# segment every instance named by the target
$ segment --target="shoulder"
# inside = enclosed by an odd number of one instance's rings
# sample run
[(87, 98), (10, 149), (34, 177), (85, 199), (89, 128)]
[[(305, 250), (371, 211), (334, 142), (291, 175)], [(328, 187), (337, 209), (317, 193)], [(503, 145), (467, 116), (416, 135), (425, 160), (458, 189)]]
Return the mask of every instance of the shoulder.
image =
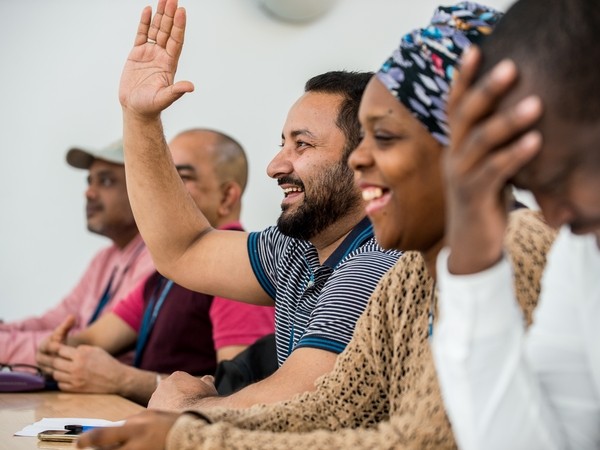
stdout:
[(512, 212), (509, 216), (509, 221), (505, 239), (505, 247), (514, 268), (515, 288), (517, 298), (525, 315), (527, 323), (531, 323), (532, 313), (536, 306), (541, 289), (541, 282), (547, 259), (548, 254), (558, 232), (548, 225), (539, 211), (534, 211), (526, 209), (522, 209)]
[(418, 252), (414, 251), (410, 251), (404, 253), (397, 261), (381, 278), (378, 285), (378, 291), (385, 292), (389, 295), (399, 296), (406, 295), (407, 291), (415, 292), (423, 288), (426, 281), (429, 277), (422, 255)]
[(545, 256), (548, 252), (557, 235), (557, 231), (549, 226), (544, 219), (541, 212), (527, 209), (520, 209), (510, 213), (508, 223), (505, 239), (506, 248), (513, 257), (530, 257), (532, 254), (543, 255), (545, 264)]
[(361, 266), (383, 269), (385, 271), (392, 267), (398, 260), (402, 254), (402, 252), (395, 250), (386, 250), (380, 247), (374, 236), (362, 245), (349, 253), (342, 259), (336, 268), (348, 265), (356, 267)]
[(248, 236), (248, 247), (255, 250), (262, 247), (268, 247), (280, 249), (291, 246), (295, 247), (304, 243), (307, 247), (309, 244), (304, 241), (287, 236), (282, 233), (277, 226), (274, 225), (259, 231), (250, 232)]

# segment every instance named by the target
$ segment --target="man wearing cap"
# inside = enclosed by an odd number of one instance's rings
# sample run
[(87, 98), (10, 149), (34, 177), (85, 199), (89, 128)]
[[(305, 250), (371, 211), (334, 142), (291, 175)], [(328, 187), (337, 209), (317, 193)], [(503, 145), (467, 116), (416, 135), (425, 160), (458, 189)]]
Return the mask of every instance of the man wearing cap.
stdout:
[(71, 148), (66, 155), (67, 162), (74, 167), (88, 170), (88, 187), (85, 193), (87, 227), (89, 231), (109, 238), (113, 243), (97, 253), (71, 292), (58, 304), (43, 314), (18, 321), (0, 324), (0, 361), (4, 363), (19, 363), (34, 364), (37, 345), (71, 314), (75, 319), (74, 329), (81, 329), (96, 320), (100, 315), (109, 310), (114, 301), (122, 298), (136, 285), (154, 271), (152, 260), (138, 232), (129, 203), (125, 181), (125, 173), (122, 141), (118, 141), (103, 149), (97, 151)]
[[(119, 394), (142, 404), (147, 403), (162, 375), (178, 371), (185, 371), (195, 376), (212, 375), (220, 361), (231, 359), (258, 339), (274, 331), (274, 308), (252, 305), (189, 290), (156, 272), (137, 286), (107, 314), (82, 331), (65, 337), (72, 322), (68, 319), (56, 329), (54, 333), (40, 344), (37, 357), (38, 366), (53, 376), (61, 390), (74, 392)], [(191, 129), (178, 134), (169, 144), (173, 160), (182, 181), (195, 203), (218, 229), (241, 231), (240, 217), (243, 193), (247, 180), (247, 158), (239, 142), (220, 132), (206, 129)], [(111, 356), (133, 346), (137, 349), (133, 366), (122, 363)]]

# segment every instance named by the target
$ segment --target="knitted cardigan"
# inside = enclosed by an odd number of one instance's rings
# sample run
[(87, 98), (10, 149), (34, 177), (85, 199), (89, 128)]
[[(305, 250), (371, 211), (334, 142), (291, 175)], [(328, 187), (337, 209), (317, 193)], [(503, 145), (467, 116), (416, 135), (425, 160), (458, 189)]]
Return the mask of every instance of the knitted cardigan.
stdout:
[[(213, 421), (211, 425), (191, 414), (181, 415), (167, 436), (167, 449), (288, 449), (292, 448), (333, 449), (377, 448), (382, 449), (455, 449), (456, 445), (443, 404), (428, 340), (428, 319), (431, 306), (436, 304), (433, 279), (429, 276), (421, 254), (407, 251), (380, 281), (356, 327), (352, 341), (338, 358), (333, 371), (317, 380), (316, 390), (299, 395), (288, 401), (238, 410), (216, 409), (201, 412)], [(541, 277), (548, 251), (556, 234), (542, 220), (537, 212), (518, 210), (511, 214), (505, 242), (506, 251), (513, 263), (516, 293), (528, 325), (539, 294)]]

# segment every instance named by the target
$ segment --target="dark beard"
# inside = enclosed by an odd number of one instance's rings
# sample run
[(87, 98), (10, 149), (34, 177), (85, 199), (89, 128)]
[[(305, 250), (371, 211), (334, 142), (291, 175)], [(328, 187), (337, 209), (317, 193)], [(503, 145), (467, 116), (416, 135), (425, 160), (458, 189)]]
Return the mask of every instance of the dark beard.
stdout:
[(304, 201), (294, 213), (286, 212), (286, 207), (282, 207), (282, 212), (277, 222), (278, 229), (287, 236), (298, 239), (309, 240), (320, 233), (346, 215), (360, 203), (361, 199), (354, 185), (354, 176), (352, 171), (343, 161), (325, 170), (311, 184), (310, 193), (305, 189), (302, 183), (297, 180), (293, 183), (303, 188), (304, 194)]

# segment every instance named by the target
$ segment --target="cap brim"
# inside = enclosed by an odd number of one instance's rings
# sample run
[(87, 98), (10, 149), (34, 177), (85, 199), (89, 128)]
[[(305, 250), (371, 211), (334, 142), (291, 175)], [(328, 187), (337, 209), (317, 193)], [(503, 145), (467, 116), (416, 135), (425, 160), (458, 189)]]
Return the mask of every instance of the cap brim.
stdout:
[(91, 153), (82, 149), (78, 148), (72, 148), (67, 151), (66, 158), (67, 163), (73, 167), (83, 169), (89, 169), (93, 162), (95, 158)]

